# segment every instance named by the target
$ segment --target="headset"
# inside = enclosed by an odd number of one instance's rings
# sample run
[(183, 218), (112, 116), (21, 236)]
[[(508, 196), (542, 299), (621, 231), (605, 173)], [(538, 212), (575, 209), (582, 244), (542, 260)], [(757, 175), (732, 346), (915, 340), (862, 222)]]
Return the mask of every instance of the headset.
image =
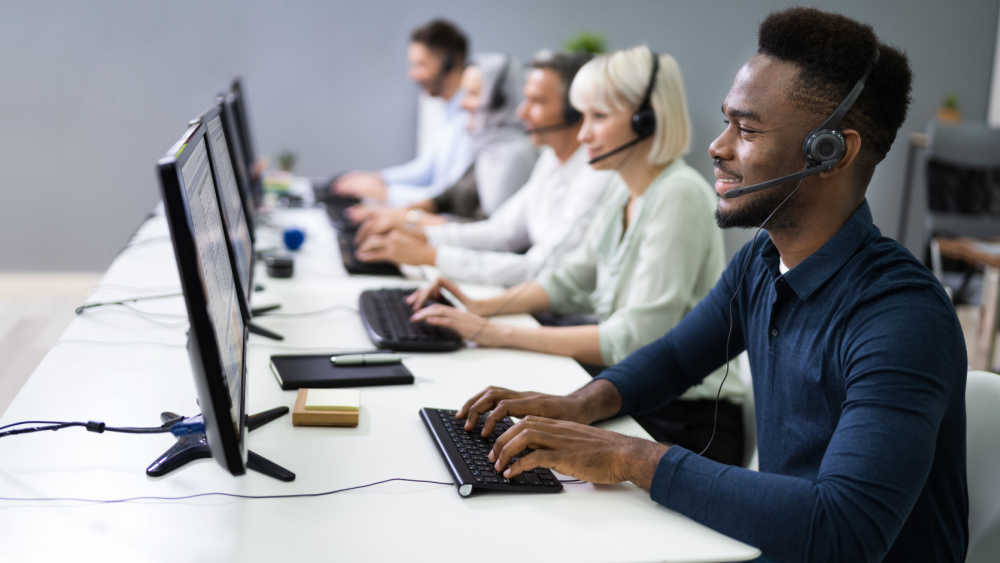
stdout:
[(444, 52), (440, 70), (434, 78), (432, 84), (432, 88), (428, 93), (434, 96), (439, 96), (443, 87), (443, 84), (446, 77), (456, 66), (454, 55), (450, 51)]
[(651, 96), (655, 86), (659, 67), (659, 55), (648, 48), (652, 60), (650, 77), (641, 102), (636, 111), (632, 114), (630, 122), (631, 128), (636, 135), (634, 139), (608, 152), (590, 159), (587, 164), (593, 164), (629, 148), (654, 135), (656, 128), (656, 115), (651, 103)]
[(862, 75), (831, 115), (805, 137), (801, 148), (806, 161), (806, 167), (802, 171), (756, 184), (735, 189), (725, 193), (723, 197), (730, 199), (772, 187), (789, 181), (803, 178), (830, 170), (838, 164), (846, 152), (846, 144), (839, 124), (856, 102), (864, 88), (865, 84), (880, 56), (880, 51), (877, 46), (871, 61)]
[[(564, 129), (573, 127), (582, 120), (582, 113), (572, 106), (569, 95), (572, 78), (565, 85), (563, 100), (562, 122), (525, 130), (526, 134), (535, 134)], [(580, 59), (589, 60), (590, 55), (585, 53), (577, 53), (574, 60)], [(579, 70), (582, 63), (576, 68)]]
[(493, 85), (488, 105), (489, 111), (496, 111), (504, 107), (508, 101), (504, 90), (511, 63), (511, 57), (505, 54), (503, 64)]

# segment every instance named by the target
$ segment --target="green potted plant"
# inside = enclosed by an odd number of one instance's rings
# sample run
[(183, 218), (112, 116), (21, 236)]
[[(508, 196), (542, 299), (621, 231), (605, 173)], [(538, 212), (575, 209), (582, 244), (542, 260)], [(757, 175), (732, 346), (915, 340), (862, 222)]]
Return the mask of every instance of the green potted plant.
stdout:
[(937, 119), (942, 122), (949, 123), (958, 123), (962, 120), (957, 97), (953, 92), (946, 95), (937, 111)]
[(591, 32), (581, 32), (576, 35), (569, 38), (564, 44), (564, 50), (571, 53), (584, 52), (593, 55), (597, 55), (605, 52), (606, 46), (605, 35)]

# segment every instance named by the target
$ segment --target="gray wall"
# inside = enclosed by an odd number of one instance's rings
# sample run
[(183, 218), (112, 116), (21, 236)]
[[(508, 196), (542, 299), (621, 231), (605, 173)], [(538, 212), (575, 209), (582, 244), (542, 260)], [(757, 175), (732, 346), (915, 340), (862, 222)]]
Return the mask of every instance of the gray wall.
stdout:
[[(3, 186), (0, 198), (0, 269), (102, 270), (157, 199), (153, 163), (235, 73), (244, 75), (259, 152), (269, 155), (288, 148), (299, 154), (298, 172), (315, 176), (350, 167), (374, 167), (406, 160), (414, 152), (415, 88), (406, 81), (404, 53), (409, 29), (433, 16), (447, 15), (467, 30), (477, 51), (506, 51), (526, 59), (538, 48), (556, 46), (581, 29), (605, 33), (612, 49), (644, 42), (676, 57), (684, 70), (695, 131), (695, 145), (689, 161), (708, 177), (712, 171), (704, 149), (721, 127), (719, 107), (736, 69), (754, 51), (756, 27), (766, 12), (789, 5), (783, 1), (549, 1), (297, 2), (285, 7), (259, 1), (149, 3), (98, 1), (91, 2), (26, 2), (6, 11), (0, 25), (0, 62), (5, 90), (0, 97), (0, 180)], [(998, 0), (967, 0), (952, 5), (930, 0), (843, 0), (836, 5), (838, 11), (872, 24), (882, 39), (907, 51), (915, 74), (913, 105), (895, 148), (877, 171), (869, 195), (878, 222), (889, 236), (895, 234), (908, 133), (921, 130), (946, 92), (955, 91), (967, 119), (985, 120), (996, 39)], [(731, 251), (745, 236), (745, 232), (726, 233)]]

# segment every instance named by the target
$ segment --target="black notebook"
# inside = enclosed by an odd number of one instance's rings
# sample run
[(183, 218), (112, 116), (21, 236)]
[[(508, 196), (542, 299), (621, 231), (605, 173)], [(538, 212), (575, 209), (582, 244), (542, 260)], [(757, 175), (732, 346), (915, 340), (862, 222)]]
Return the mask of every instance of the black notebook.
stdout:
[(401, 363), (377, 365), (336, 366), (330, 361), (331, 354), (318, 355), (271, 355), (270, 369), (283, 390), (293, 390), (301, 387), (310, 388), (328, 388), (404, 384), (413, 384), (414, 378), (410, 371)]

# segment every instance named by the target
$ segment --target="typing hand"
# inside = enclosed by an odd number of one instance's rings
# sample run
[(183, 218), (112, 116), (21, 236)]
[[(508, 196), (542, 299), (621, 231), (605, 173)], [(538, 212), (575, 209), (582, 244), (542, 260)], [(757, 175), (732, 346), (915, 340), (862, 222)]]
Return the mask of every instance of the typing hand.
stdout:
[(522, 417), (529, 415), (586, 423), (590, 421), (584, 412), (582, 402), (573, 397), (554, 395), (535, 392), (521, 392), (499, 387), (491, 386), (475, 395), (467, 401), (456, 414), (456, 418), (466, 418), (465, 430), (471, 430), (482, 414), (490, 412), (484, 421), (482, 436), (486, 437), (492, 433), (497, 423), (507, 416)]
[(389, 261), (397, 263), (419, 265), (433, 265), (436, 261), (436, 250), (426, 243), (418, 239), (394, 230), (385, 235), (373, 235), (366, 238), (356, 251), (356, 257), (363, 262), (380, 261)]
[(429, 285), (419, 289), (406, 298), (406, 302), (411, 305), (413, 310), (417, 311), (424, 307), (425, 303), (429, 300), (434, 299), (439, 299), (442, 297), (441, 288), (446, 289), (453, 295), (471, 311), (478, 312), (479, 304), (477, 300), (474, 300), (465, 295), (454, 282), (442, 277), (439, 277)]
[(353, 223), (357, 224), (362, 223), (375, 216), (379, 212), (381, 208), (373, 205), (357, 204), (349, 207), (346, 211), (348, 217)]
[(499, 328), (485, 318), (470, 312), (460, 310), (453, 307), (441, 304), (432, 304), (419, 310), (410, 317), (411, 322), (424, 322), (431, 325), (448, 328), (456, 332), (465, 340), (473, 341), (485, 346), (497, 346), (502, 344)]
[[(669, 446), (574, 422), (531, 416), (527, 416), (498, 437), (488, 457), (498, 471), (503, 471), (504, 477), (511, 478), (537, 467), (546, 467), (581, 480), (601, 484), (609, 484), (631, 481), (648, 490), (659, 461)], [(512, 459), (528, 448), (534, 450), (511, 463)]]
[(355, 240), (359, 244), (368, 238), (373, 235), (383, 235), (405, 223), (406, 209), (381, 208), (379, 209), (374, 209), (372, 213), (368, 213), (357, 233)]
[(346, 196), (351, 196), (363, 199), (372, 199), (382, 201), (386, 200), (388, 190), (386, 185), (380, 174), (371, 172), (353, 171), (340, 176), (332, 186), (334, 193)]

